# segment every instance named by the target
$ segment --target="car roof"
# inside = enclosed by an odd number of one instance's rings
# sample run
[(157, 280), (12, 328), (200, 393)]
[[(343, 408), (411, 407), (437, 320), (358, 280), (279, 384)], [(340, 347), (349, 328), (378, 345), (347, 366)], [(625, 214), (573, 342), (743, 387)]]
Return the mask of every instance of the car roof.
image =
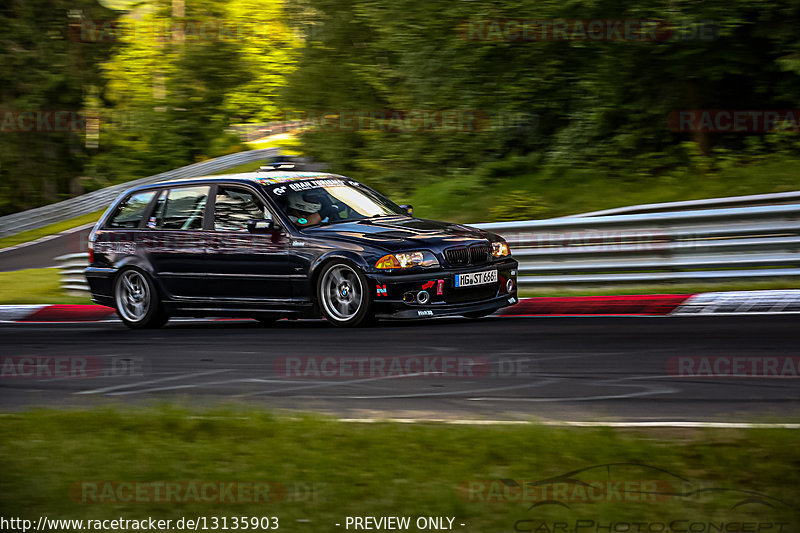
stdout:
[(187, 178), (177, 179), (148, 184), (133, 188), (131, 190), (158, 188), (174, 184), (178, 185), (182, 185), (194, 183), (207, 183), (236, 181), (264, 185), (270, 185), (296, 181), (300, 181), (318, 179), (348, 179), (340, 175), (321, 172), (283, 171), (261, 171), (255, 172), (225, 174)]

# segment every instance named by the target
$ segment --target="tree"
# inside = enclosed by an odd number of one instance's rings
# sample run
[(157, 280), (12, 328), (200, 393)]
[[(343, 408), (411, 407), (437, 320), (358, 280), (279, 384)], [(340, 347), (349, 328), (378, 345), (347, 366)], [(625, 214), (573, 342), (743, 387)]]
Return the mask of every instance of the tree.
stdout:
[(84, 90), (87, 86), (103, 86), (99, 65), (108, 55), (108, 48), (83, 46), (75, 40), (68, 26), (84, 17), (113, 20), (115, 14), (91, 0), (7, 0), (0, 5), (0, 24), (4, 30), (0, 46), (0, 182), (0, 215), (63, 199), (80, 190), (79, 177), (86, 159), (82, 118)]
[(282, 4), (281, 0), (206, 0), (187, 3), (184, 17), (172, 17), (171, 5), (154, 3), (153, 8), (139, 19), (127, 17), (121, 20), (132, 29), (123, 33), (112, 59), (103, 67), (108, 85), (100, 97), (102, 113), (110, 118), (101, 134), (101, 150), (93, 159), (97, 172), (116, 182), (186, 164), (195, 160), (243, 149), (237, 137), (226, 133), (228, 127), (235, 122), (261, 122), (278, 119), (281, 115), (276, 100), (287, 74), (293, 69), (295, 48), (300, 44), (281, 21)]

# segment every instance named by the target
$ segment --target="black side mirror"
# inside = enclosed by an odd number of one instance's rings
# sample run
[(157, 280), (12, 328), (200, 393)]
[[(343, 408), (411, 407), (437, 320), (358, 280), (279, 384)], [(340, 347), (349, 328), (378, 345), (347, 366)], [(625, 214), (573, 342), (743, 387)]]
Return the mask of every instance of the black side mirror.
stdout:
[(274, 233), (278, 231), (278, 227), (272, 219), (257, 219), (253, 220), (249, 220), (247, 223), (247, 229), (249, 233), (259, 234)]
[(406, 211), (406, 212), (409, 216), (413, 216), (413, 207), (414, 206), (405, 204), (398, 207), (400, 207)]

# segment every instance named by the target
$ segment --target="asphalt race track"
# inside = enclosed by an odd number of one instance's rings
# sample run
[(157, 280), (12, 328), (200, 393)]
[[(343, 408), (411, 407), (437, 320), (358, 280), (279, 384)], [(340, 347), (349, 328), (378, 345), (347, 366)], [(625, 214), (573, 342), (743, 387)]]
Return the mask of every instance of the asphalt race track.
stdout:
[[(529, 419), (583, 421), (703, 421), (744, 422), (796, 421), (800, 412), (800, 381), (790, 368), (797, 370), (800, 318), (796, 315), (754, 315), (690, 317), (494, 317), (473, 321), (459, 319), (386, 323), (367, 329), (341, 330), (320, 321), (281, 321), (267, 329), (254, 321), (173, 322), (161, 330), (131, 331), (117, 322), (78, 324), (0, 324), (0, 356), (5, 363), (38, 356), (43, 369), (65, 355), (96, 370), (88, 377), (67, 375), (13, 376), (14, 367), (5, 367), (0, 382), (0, 408), (7, 411), (37, 406), (121, 405), (175, 401), (195, 406), (240, 402), (282, 409), (315, 411), (350, 417)], [(678, 376), (678, 368), (713, 368), (724, 374), (729, 365), (754, 357), (778, 360), (780, 377), (740, 377)], [(391, 364), (405, 366), (410, 359), (417, 367), (407, 366), (405, 372), (390, 372)], [(744, 363), (739, 373), (760, 373)]]
[(68, 231), (31, 243), (16, 247), (7, 248), (0, 250), (0, 272), (36, 268), (46, 268), (56, 266), (55, 257), (67, 254), (87, 251), (87, 241), (93, 225), (85, 225), (77, 229)]

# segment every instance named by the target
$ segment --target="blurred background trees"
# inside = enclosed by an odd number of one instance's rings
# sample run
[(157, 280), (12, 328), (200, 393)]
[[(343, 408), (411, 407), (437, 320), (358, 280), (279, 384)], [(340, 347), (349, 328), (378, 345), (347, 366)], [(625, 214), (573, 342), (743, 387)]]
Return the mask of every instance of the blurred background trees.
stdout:
[[(291, 80), (290, 106), (341, 109), (356, 106), (351, 98), (361, 94), (361, 105), (376, 109), (447, 109), (480, 110), (494, 117), (534, 117), (527, 123), (516, 121), (477, 133), (413, 134), (369, 132), (348, 135), (320, 132), (307, 135), (306, 150), (360, 177), (379, 176), (388, 185), (405, 183), (414, 188), (418, 179), (437, 179), (459, 167), (490, 174), (499, 160), (510, 175), (532, 168), (592, 168), (628, 177), (663, 175), (681, 168), (725, 164), (725, 157), (745, 161), (778, 150), (794, 155), (798, 150), (797, 132), (751, 135), (674, 133), (667, 127), (667, 117), (673, 111), (691, 109), (795, 109), (799, 100), (800, 3), (790, 1), (676, 2), (644, 0), (630, 2), (537, 0), (462, 2), (431, 0), (422, 5), (412, 0), (299, 0), (293, 3), (296, 21), (313, 29)], [(670, 38), (657, 42), (467, 40), (455, 28), (466, 21), (525, 19), (656, 19), (670, 22), (677, 29)], [(313, 78), (336, 81), (323, 95), (309, 80)]]
[(284, 22), (280, 0), (191, 0), (178, 6), (181, 12), (176, 13), (176, 2), (148, 3), (119, 20), (129, 28), (114, 45), (114, 54), (102, 67), (107, 84), (97, 99), (100, 115), (110, 118), (100, 132), (99, 150), (91, 160), (93, 174), (114, 181), (135, 178), (205, 159), (244, 149), (238, 136), (225, 131), (233, 124), (274, 120), (280, 116), (278, 96), (294, 63), (294, 51), (300, 43)]
[(8, 0), (0, 3), (0, 109), (4, 113), (0, 125), (0, 214), (48, 203), (70, 193), (90, 155), (83, 149), (83, 132), (44, 133), (19, 131), (15, 120), (20, 112), (36, 110), (49, 111), (83, 109), (84, 87), (104, 85), (100, 70), (101, 63), (109, 58), (111, 50), (107, 47), (79, 47), (68, 41), (67, 34), (70, 13), (73, 9), (96, 19), (113, 19), (117, 15), (92, 0)]
[[(691, 109), (796, 109), (800, 97), (800, 4), (791, 0), (766, 0), (612, 1), (504, 0), (457, 2), (450, 0), (197, 0), (143, 1), (126, 12), (112, 11), (90, 1), (10, 0), (0, 10), (4, 31), (0, 109), (79, 109), (103, 117), (98, 131), (83, 134), (28, 134), (0, 131), (0, 212), (5, 213), (64, 198), (76, 192), (142, 176), (244, 148), (229, 126), (343, 112), (452, 110), (480, 117), (477, 129), (418, 131), (401, 128), (314, 127), (300, 135), (302, 150), (336, 170), (418, 203), (439, 195), (454, 201), (483, 195), (488, 189), (543, 191), (527, 211), (542, 217), (570, 209), (575, 196), (615, 195), (620, 204), (627, 200), (615, 191), (658, 188), (685, 195), (756, 189), (763, 193), (797, 185), (786, 175), (800, 152), (797, 130), (744, 134), (683, 133), (671, 131), (666, 120), (672, 111)], [(508, 19), (654, 19), (669, 22), (675, 31), (656, 42), (473, 40), (465, 37), (464, 23)], [(67, 27), (74, 19), (115, 20), (139, 29), (172, 21), (185, 22), (164, 33), (124, 32), (105, 42), (82, 42), (68, 36)], [(698, 185), (729, 169), (752, 168), (751, 177), (705, 190)], [(192, 34), (195, 21), (225, 22), (232, 35), (210, 38)], [(508, 218), (515, 214), (485, 208), (481, 215)], [(781, 171), (761, 172), (764, 163), (782, 163)]]

